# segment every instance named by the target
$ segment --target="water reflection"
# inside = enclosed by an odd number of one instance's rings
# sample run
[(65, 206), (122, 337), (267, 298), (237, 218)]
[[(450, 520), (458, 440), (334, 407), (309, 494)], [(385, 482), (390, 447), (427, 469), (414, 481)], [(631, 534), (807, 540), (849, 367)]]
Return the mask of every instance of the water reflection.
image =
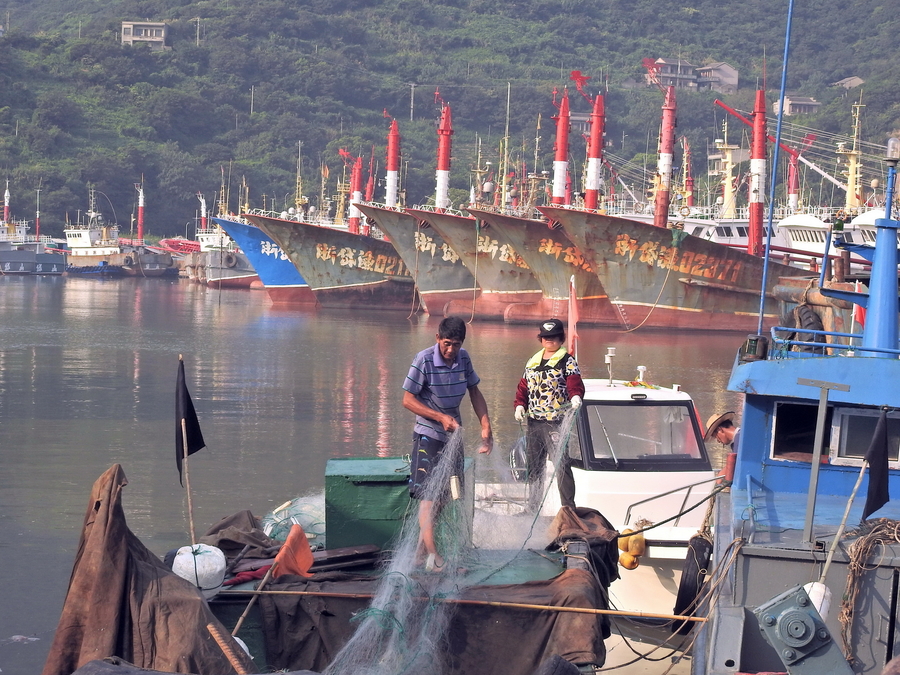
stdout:
[[(337, 456), (383, 456), (408, 454), (413, 418), (401, 405), (401, 386), (413, 354), (434, 342), (438, 319), (408, 318), (402, 313), (324, 310), (273, 311), (263, 292), (215, 290), (181, 281), (2, 277), (0, 281), (0, 526), (0, 548), (6, 561), (41, 558), (33, 563), (6, 565), (12, 576), (10, 602), (25, 609), (21, 614), (0, 613), (0, 668), (5, 672), (36, 672), (44, 658), (38, 651), (56, 624), (91, 484), (111, 463), (121, 463), (130, 482), (123, 495), (129, 525), (157, 554), (187, 542), (185, 493), (179, 486), (174, 458), (174, 388), (178, 354), (184, 354), (188, 382), (208, 447), (190, 458), (195, 520), (199, 532), (222, 517), (247, 507), (260, 516), (293, 496), (321, 491), (326, 459)], [(648, 379), (661, 384), (679, 383), (696, 398), (701, 416), (738, 406), (738, 396), (723, 390), (741, 335), (632, 333), (582, 326), (579, 361), (586, 376), (604, 377), (606, 347), (616, 346), (615, 377), (634, 377), (638, 365), (648, 366)], [(539, 348), (535, 327), (476, 322), (466, 339), (489, 406), (499, 447), (512, 447), (520, 431), (511, 414), (514, 391), (527, 359)], [(2, 639), (13, 634), (40, 635), (25, 658)], [(467, 401), (462, 412), (470, 449), (477, 443), (478, 429)], [(13, 668), (14, 660), (22, 657), (29, 667)], [(44, 579), (36, 588), (33, 574)]]

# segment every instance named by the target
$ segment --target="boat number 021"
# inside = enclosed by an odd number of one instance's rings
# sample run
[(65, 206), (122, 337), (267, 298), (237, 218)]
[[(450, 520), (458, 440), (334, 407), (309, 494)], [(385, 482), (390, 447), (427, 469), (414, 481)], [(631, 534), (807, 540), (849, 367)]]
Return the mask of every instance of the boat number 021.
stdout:
[(649, 241), (642, 244), (628, 234), (618, 234), (614, 252), (632, 262), (637, 254), (640, 262), (700, 277), (736, 283), (742, 266), (741, 262), (719, 258), (689, 251), (682, 251), (677, 247), (668, 246), (655, 241)]

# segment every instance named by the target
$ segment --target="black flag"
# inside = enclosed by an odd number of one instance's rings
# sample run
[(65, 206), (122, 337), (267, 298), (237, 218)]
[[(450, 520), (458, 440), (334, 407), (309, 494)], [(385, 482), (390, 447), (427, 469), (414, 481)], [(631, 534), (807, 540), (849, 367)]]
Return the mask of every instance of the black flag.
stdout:
[[(176, 462), (179, 474), (179, 479), (182, 485), (182, 465), (185, 454), (184, 442), (187, 441), (187, 455), (194, 454), (205, 446), (197, 415), (185, 382), (184, 361), (179, 357), (176, 387), (176, 400), (175, 404), (176, 422)], [(181, 425), (184, 421), (184, 431)]]
[(867, 496), (862, 518), (864, 521), (870, 515), (877, 511), (889, 501), (888, 481), (889, 473), (889, 460), (887, 418), (886, 411), (882, 410), (871, 442), (865, 457), (869, 465), (869, 480)]

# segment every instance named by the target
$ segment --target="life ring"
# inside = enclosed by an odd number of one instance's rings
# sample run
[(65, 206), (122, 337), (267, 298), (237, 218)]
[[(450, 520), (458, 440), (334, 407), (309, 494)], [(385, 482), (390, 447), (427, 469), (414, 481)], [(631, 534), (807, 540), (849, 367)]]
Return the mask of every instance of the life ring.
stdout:
[(634, 211), (637, 213), (643, 213), (644, 209), (645, 208), (643, 203), (637, 202), (634, 206)]
[(682, 206), (679, 211), (680, 215), (686, 217), (690, 215), (691, 211), (691, 209), (687, 206)]
[(223, 262), (225, 266), (229, 268), (233, 268), (237, 263), (237, 258), (233, 253), (229, 253), (225, 255)]
[(124, 259), (124, 265), (129, 266), (134, 264), (134, 262), (131, 256), (126, 256)]
[[(697, 610), (697, 601), (699, 597), (707, 574), (712, 552), (713, 545), (710, 539), (700, 534), (696, 534), (689, 540), (688, 551), (680, 580), (673, 612), (676, 615), (694, 615)], [(672, 631), (683, 635), (688, 633), (695, 622), (687, 621), (673, 623)]]

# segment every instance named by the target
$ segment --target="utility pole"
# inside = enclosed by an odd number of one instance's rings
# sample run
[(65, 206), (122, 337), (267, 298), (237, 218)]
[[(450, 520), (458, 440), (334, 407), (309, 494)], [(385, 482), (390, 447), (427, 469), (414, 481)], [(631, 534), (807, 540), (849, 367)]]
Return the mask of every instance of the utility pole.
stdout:
[(410, 105), (410, 121), (413, 121), (414, 105), (414, 91), (417, 84), (410, 83), (411, 90)]
[(196, 46), (199, 46), (200, 38), (200, 17), (196, 17), (195, 20), (197, 21), (196, 34)]

